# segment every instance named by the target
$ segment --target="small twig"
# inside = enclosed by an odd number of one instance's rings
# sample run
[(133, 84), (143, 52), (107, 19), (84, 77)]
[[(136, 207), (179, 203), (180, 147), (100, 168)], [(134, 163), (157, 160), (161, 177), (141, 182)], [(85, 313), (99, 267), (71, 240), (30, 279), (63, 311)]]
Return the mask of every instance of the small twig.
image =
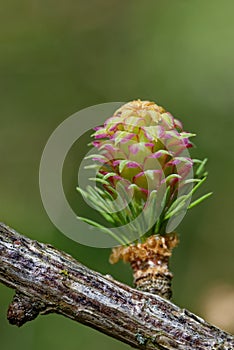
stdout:
[(51, 246), (26, 238), (3, 224), (0, 224), (0, 282), (16, 290), (16, 294), (8, 310), (8, 318), (11, 323), (20, 326), (42, 314), (54, 312), (62, 315), (87, 325), (122, 341), (136, 348), (149, 350), (154, 349), (165, 349), (202, 350), (209, 349), (230, 350), (234, 348), (234, 338), (229, 334), (209, 324), (197, 316), (184, 309), (181, 309), (167, 300), (155, 295), (138, 291), (116, 281), (91, 270), (77, 262), (74, 258), (63, 252), (57, 250)]

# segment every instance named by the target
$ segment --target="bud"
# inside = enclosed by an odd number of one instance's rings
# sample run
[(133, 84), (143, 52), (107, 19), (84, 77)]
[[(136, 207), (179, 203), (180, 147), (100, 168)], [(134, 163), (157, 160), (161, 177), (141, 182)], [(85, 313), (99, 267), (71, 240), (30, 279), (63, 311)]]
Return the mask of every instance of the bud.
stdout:
[[(113, 249), (110, 261), (114, 263), (121, 259), (130, 262), (133, 268), (135, 284), (139, 289), (159, 294), (169, 299), (172, 293), (170, 288), (172, 276), (168, 268), (168, 263), (172, 248), (176, 245), (178, 240), (176, 234), (167, 231), (168, 222), (188, 208), (188, 204), (192, 195), (205, 180), (204, 166), (206, 161), (195, 160), (191, 159), (187, 150), (193, 146), (189, 139), (196, 135), (184, 131), (182, 123), (163, 108), (153, 102), (137, 100), (127, 103), (117, 110), (104, 124), (95, 129), (93, 145), (97, 150), (97, 154), (92, 158), (97, 167), (97, 180), (100, 185), (95, 194), (88, 188), (86, 192), (78, 188), (79, 191), (91, 200), (97, 210), (115, 227), (127, 224), (133, 220), (144, 210), (144, 221), (150, 223), (148, 232), (138, 232), (140, 238), (127, 246), (123, 243), (129, 240), (118, 240), (122, 245)], [(123, 192), (120, 196), (125, 204), (128, 197), (127, 205), (112, 213), (108, 212), (108, 206), (112, 206), (120, 193), (120, 188)], [(193, 202), (190, 207), (194, 206), (209, 196), (210, 193)], [(154, 211), (159, 213), (154, 223), (152, 214)], [(103, 199), (107, 205), (106, 212), (103, 204)], [(96, 225), (91, 220), (80, 218)], [(193, 182), (197, 185), (192, 189)], [(140, 230), (139, 226), (133, 229)]]

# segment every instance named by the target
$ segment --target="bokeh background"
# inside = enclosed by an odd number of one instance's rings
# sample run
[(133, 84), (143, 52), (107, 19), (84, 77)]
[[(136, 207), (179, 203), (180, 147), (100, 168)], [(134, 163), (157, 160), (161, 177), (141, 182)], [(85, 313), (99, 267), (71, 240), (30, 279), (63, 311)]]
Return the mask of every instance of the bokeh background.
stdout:
[[(69, 0), (65, 1), (43, 0), (2, 0), (0, 8), (0, 162), (0, 220), (32, 238), (49, 243), (71, 254), (84, 264), (103, 273), (107, 273), (122, 281), (131, 284), (131, 275), (129, 267), (120, 263), (114, 267), (108, 263), (109, 249), (100, 249), (83, 246), (68, 239), (52, 225), (43, 207), (40, 197), (38, 181), (39, 162), (46, 141), (55, 128), (66, 118), (80, 109), (99, 103), (115, 101), (127, 101), (138, 98), (153, 100), (167, 109), (176, 117), (182, 120), (186, 130), (197, 133), (195, 154), (202, 158), (208, 156), (209, 178), (202, 191), (214, 191), (214, 195), (201, 205), (189, 212), (178, 229), (181, 239), (180, 245), (175, 251), (170, 265), (175, 275), (173, 284), (174, 300), (179, 306), (187, 308), (228, 331), (234, 331), (234, 289), (233, 260), (234, 226), (233, 203), (234, 194), (233, 185), (234, 158), (233, 154), (234, 108), (234, 23), (233, 18), (234, 4), (232, 0), (193, 1), (177, 0), (130, 0), (126, 1), (108, 0)], [(54, 349), (58, 350), (84, 348), (88, 350), (98, 346), (103, 349), (119, 350), (130, 347), (97, 332), (57, 315), (42, 316), (18, 329), (7, 324), (6, 312), (14, 292), (0, 284), (0, 348), (9, 350)], [(75, 189), (77, 165), (82, 154), (77, 147), (66, 160), (65, 183), (69, 199), (78, 212), (81, 204)]]

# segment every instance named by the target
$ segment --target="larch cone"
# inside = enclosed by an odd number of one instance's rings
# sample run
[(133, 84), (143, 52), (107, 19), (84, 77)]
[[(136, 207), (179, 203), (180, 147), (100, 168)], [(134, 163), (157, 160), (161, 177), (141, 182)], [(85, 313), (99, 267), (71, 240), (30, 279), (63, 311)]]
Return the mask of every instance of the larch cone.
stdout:
[(162, 107), (153, 102), (147, 101), (135, 100), (123, 105), (100, 126), (94, 127), (93, 144), (96, 154), (91, 154), (85, 158), (94, 162), (85, 168), (95, 169), (95, 176), (89, 179), (96, 182), (95, 187), (87, 186), (85, 190), (77, 188), (81, 195), (89, 201), (111, 227), (99, 223), (88, 218), (78, 218), (98, 228), (111, 235), (114, 240), (113, 245), (121, 244), (112, 251), (110, 262), (114, 263), (121, 259), (130, 263), (133, 270), (134, 284), (137, 289), (156, 294), (168, 299), (172, 297), (171, 284), (173, 276), (169, 269), (169, 259), (172, 253), (172, 249), (178, 244), (178, 237), (173, 231), (184, 216), (185, 212), (209, 197), (211, 193), (202, 196), (190, 204), (193, 195), (206, 179), (207, 173), (204, 167), (207, 160), (192, 159), (188, 151), (193, 145), (190, 140), (195, 134), (184, 131), (182, 123)]

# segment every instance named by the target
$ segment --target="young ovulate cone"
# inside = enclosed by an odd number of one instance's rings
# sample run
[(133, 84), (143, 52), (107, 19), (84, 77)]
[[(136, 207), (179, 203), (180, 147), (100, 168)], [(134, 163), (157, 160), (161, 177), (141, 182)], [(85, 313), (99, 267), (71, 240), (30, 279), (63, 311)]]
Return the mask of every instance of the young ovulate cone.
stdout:
[[(203, 170), (205, 162), (194, 160), (189, 156), (188, 149), (193, 146), (190, 139), (194, 134), (184, 131), (181, 123), (162, 107), (153, 102), (136, 100), (125, 104), (106, 120), (103, 126), (96, 127), (93, 136), (93, 144), (97, 151), (96, 155), (91, 159), (98, 164), (99, 187), (100, 205), (102, 200), (116, 199), (119, 183), (127, 194), (131, 191), (131, 202), (124, 208), (111, 215), (102, 203), (102, 214), (105, 219), (117, 227), (131, 222), (132, 218), (136, 218), (147, 206), (152, 206), (151, 210), (146, 210), (144, 219), (146, 222), (152, 220), (152, 210), (160, 208), (160, 214), (146, 232), (139, 232), (139, 238), (133, 242), (121, 245), (112, 249), (112, 253), (110, 257), (110, 262), (115, 263), (120, 259), (131, 264), (136, 288), (149, 292), (158, 294), (165, 298), (170, 299), (171, 295), (171, 283), (172, 275), (168, 266), (172, 250), (178, 243), (178, 238), (175, 232), (167, 232), (167, 224), (171, 217), (178, 215), (192, 195), (204, 180), (205, 174)], [(97, 198), (90, 192), (89, 196), (96, 204), (96, 209), (100, 208)], [(193, 182), (197, 183), (194, 189), (186, 192), (186, 190)], [(183, 188), (181, 198), (178, 198), (179, 189)], [(155, 199), (149, 203), (149, 198)], [(158, 195), (163, 192), (163, 196)]]

